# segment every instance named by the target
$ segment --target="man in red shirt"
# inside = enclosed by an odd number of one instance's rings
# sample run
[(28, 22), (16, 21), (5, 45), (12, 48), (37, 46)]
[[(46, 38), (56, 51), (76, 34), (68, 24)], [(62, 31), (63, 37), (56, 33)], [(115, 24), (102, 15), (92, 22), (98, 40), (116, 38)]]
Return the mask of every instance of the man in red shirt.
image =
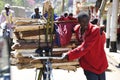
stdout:
[[(81, 67), (83, 68), (84, 72), (84, 73), (86, 76), (87, 80), (106, 80), (105, 77), (105, 70), (106, 70), (108, 66), (108, 62), (106, 56), (105, 49), (104, 51), (104, 46), (105, 40), (106, 40), (104, 31), (99, 27), (90, 23), (89, 20), (90, 20), (89, 15), (84, 12), (81, 12), (78, 16), (78, 23), (80, 24), (75, 26), (75, 31), (78, 41), (80, 41), (80, 45), (74, 49), (65, 53), (62, 55), (63, 57), (68, 59), (70, 61), (76, 59), (78, 59)], [(82, 40), (82, 44), (81, 42)]]

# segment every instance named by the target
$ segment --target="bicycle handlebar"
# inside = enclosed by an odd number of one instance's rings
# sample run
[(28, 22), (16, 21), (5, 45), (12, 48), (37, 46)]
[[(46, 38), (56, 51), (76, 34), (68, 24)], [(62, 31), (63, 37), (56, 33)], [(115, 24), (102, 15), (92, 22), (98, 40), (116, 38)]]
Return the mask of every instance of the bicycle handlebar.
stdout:
[(47, 56), (43, 57), (37, 56), (37, 57), (33, 55), (29, 56), (34, 59), (63, 59), (64, 57), (65, 56), (57, 57), (51, 57)]

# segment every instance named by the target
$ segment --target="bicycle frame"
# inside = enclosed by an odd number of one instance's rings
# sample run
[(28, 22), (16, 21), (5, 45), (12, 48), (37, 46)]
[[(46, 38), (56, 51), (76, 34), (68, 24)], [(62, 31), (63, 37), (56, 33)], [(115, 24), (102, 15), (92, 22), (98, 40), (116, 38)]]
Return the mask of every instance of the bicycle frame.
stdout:
[(9, 29), (8, 28), (7, 22), (6, 24), (5, 22), (1, 25), (2, 29), (2, 34), (3, 32), (2, 36), (5, 40), (6, 39), (8, 46), (9, 54), (10, 54), (12, 42), (12, 40), (10, 36), (11, 30)]
[[(33, 58), (34, 60), (43, 60), (43, 69), (40, 69), (42, 71), (42, 74), (43, 74), (43, 80), (51, 80), (52, 77), (51, 77), (52, 76), (52, 63), (50, 61), (51, 59), (59, 59), (59, 60), (65, 58), (63, 56), (60, 56), (60, 57), (51, 57), (51, 56), (49, 57), (49, 56), (43, 56), (42, 57), (37, 55), (31, 55), (30, 57)], [(38, 80), (41, 80), (40, 77), (38, 77)], [(41, 73), (41, 72), (40, 73)], [(40, 76), (40, 75), (39, 75)]]

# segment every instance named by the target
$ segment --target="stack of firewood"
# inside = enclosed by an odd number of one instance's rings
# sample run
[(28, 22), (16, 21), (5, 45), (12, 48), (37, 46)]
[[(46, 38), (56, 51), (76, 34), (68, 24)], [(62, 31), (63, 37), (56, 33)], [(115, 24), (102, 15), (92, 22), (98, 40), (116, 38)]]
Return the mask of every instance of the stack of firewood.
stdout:
[[(15, 23), (14, 30), (14, 35), (15, 35), (13, 39), (14, 43), (12, 47), (13, 50), (15, 50), (11, 52), (11, 65), (15, 65), (16, 66), (20, 69), (29, 68), (41, 68), (43, 67), (42, 60), (36, 60), (30, 57), (32, 55), (36, 55), (35, 50), (39, 47), (37, 46), (43, 47), (50, 46), (52, 45), (49, 39), (51, 38), (48, 38), (48, 43), (46, 44), (45, 38), (46, 26), (47, 20), (46, 22), (45, 18), (39, 19), (41, 20), (35, 19), (29, 19), (21, 18), (17, 18), (15, 19), (14, 20), (14, 25)], [(68, 61), (64, 59), (63, 60), (59, 60), (55, 59), (57, 60), (51, 60), (52, 66), (53, 68), (60, 69), (58, 68), (63, 69), (72, 70), (76, 70), (76, 68), (77, 68), (79, 64), (77, 60), (69, 62)], [(74, 41), (75, 43), (75, 38), (74, 34), (73, 34), (70, 44), (63, 47), (59, 47), (54, 45), (51, 47), (53, 47), (52, 52), (52, 56), (55, 56), (60, 57), (62, 54), (63, 53), (68, 51), (77, 46), (75, 45)], [(51, 26), (49, 26), (49, 29), (51, 29)], [(48, 34), (48, 37), (50, 37), (50, 34)]]

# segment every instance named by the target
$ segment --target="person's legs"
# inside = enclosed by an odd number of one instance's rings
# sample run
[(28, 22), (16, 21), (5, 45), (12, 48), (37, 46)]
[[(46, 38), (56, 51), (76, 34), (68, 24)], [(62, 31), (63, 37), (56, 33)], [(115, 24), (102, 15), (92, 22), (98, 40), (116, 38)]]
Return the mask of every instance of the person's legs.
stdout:
[(92, 72), (84, 70), (84, 73), (87, 79), (88, 80), (106, 80), (105, 73), (104, 71), (102, 74), (96, 74)]
[(84, 73), (87, 79), (88, 80), (99, 80), (99, 79), (98, 75), (92, 72), (84, 70)]
[(106, 80), (105, 73), (104, 71), (102, 74), (99, 74), (99, 80)]

